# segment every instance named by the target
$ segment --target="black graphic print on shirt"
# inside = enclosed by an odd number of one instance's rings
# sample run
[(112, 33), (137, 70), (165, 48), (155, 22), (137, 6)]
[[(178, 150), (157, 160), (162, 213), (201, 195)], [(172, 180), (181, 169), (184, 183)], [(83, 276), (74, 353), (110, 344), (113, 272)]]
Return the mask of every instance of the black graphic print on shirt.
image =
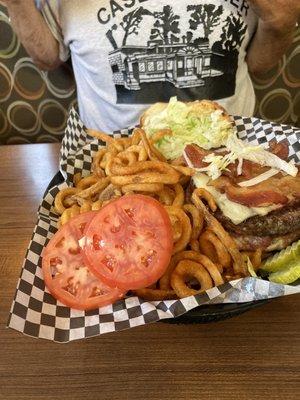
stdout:
[[(112, 46), (112, 50), (109, 54), (109, 61), (112, 71), (112, 77), (117, 93), (117, 103), (134, 104), (145, 104), (160, 101), (168, 101), (171, 96), (176, 96), (180, 100), (193, 100), (197, 98), (218, 99), (229, 97), (235, 94), (236, 73), (238, 65), (239, 49), (245, 36), (247, 26), (239, 13), (225, 12), (222, 5), (206, 4), (188, 5), (186, 11), (189, 17), (185, 32), (180, 25), (180, 16), (175, 13), (170, 5), (163, 6), (161, 10), (156, 12), (151, 12), (142, 6), (138, 7), (124, 15), (119, 25), (113, 24), (106, 34), (107, 38)], [(150, 35), (146, 36), (143, 30), (143, 23), (147, 19), (148, 23), (151, 18)], [(213, 41), (212, 36), (216, 29), (219, 31), (218, 40)]]

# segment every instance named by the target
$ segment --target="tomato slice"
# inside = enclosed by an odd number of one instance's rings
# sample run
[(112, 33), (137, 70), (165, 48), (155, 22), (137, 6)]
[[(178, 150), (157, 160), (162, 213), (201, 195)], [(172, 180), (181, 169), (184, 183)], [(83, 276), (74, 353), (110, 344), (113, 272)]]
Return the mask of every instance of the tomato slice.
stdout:
[(97, 214), (97, 212), (87, 212), (80, 215), (61, 227), (51, 239), (43, 253), (42, 266), (45, 283), (52, 295), (64, 304), (75, 309), (86, 310), (98, 308), (112, 303), (123, 296), (125, 292), (118, 288), (109, 286), (93, 275), (89, 268), (83, 255), (82, 244), (82, 239), (84, 242), (84, 230)]
[(110, 203), (101, 210), (90, 223), (85, 233), (86, 237), (86, 244), (84, 249), (90, 268), (94, 274), (109, 285), (117, 286), (125, 290), (147, 287), (155, 282), (162, 276), (170, 261), (173, 246), (172, 231), (169, 217), (163, 206), (157, 201), (150, 197), (142, 195), (128, 195)]

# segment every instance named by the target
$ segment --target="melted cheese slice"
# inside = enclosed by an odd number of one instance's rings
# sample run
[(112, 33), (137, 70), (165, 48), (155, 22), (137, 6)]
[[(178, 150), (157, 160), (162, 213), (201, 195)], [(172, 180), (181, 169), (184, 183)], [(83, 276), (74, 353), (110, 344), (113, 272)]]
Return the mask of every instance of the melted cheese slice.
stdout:
[(234, 202), (228, 199), (226, 195), (222, 193), (213, 187), (208, 185), (210, 178), (206, 175), (202, 173), (199, 173), (193, 177), (194, 185), (198, 188), (203, 188), (212, 194), (218, 206), (225, 216), (230, 219), (233, 223), (237, 225), (249, 218), (256, 215), (260, 215), (263, 216), (274, 210), (278, 208), (275, 204), (274, 206), (262, 207), (248, 207), (244, 205)]

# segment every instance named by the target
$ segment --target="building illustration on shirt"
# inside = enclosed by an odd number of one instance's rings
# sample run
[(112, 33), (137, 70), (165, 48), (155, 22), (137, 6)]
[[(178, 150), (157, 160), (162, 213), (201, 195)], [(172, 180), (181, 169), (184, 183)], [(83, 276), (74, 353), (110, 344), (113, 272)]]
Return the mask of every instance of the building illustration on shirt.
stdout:
[(157, 101), (166, 101), (172, 96), (176, 96), (181, 100), (190, 100), (197, 98), (218, 99), (232, 96), (235, 92), (236, 74), (238, 63), (239, 49), (244, 39), (247, 27), (240, 14), (225, 11), (222, 5), (218, 6), (214, 4), (191, 4), (186, 7), (185, 23), (182, 22), (182, 15), (176, 14), (171, 5), (164, 5), (160, 11), (151, 11), (141, 6), (136, 8), (122, 16), (118, 24), (114, 22), (106, 33), (106, 37), (110, 43), (112, 49), (108, 55), (108, 60), (112, 73), (112, 81), (116, 89), (117, 103), (132, 104), (149, 103)]
[(178, 43), (164, 44), (162, 40), (149, 41), (146, 46), (137, 47), (133, 46), (123, 46), (109, 53), (109, 60), (113, 73), (113, 80), (116, 85), (123, 85), (126, 89), (133, 90), (140, 90), (140, 84), (145, 83), (162, 81), (171, 83), (178, 88), (182, 88), (202, 86), (205, 84), (204, 77), (220, 76), (224, 73), (220, 70), (211, 68), (211, 61), (212, 51), (209, 47), (208, 39), (204, 39), (202, 44), (198, 45), (185, 43), (183, 38), (183, 43)]

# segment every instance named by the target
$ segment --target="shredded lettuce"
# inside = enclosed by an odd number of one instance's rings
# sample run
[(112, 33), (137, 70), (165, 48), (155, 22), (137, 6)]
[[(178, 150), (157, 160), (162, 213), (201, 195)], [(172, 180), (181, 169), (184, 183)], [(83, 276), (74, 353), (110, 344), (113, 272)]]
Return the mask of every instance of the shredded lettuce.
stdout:
[(264, 166), (268, 166), (277, 169), (286, 173), (293, 176), (297, 175), (298, 171), (297, 167), (294, 165), (294, 161), (287, 162), (283, 160), (279, 157), (272, 153), (264, 149), (260, 146), (254, 146), (239, 139), (236, 135), (233, 135), (228, 138), (226, 145), (227, 149), (234, 154), (236, 154), (236, 158), (242, 157), (242, 158)]
[[(250, 144), (245, 142), (238, 138), (236, 134), (228, 136), (224, 149), (230, 152), (222, 156), (215, 153), (211, 153), (202, 160), (209, 165), (204, 167), (195, 169), (199, 172), (204, 172), (213, 180), (217, 179), (227, 167), (229, 164), (233, 163), (238, 159), (241, 164), (241, 160), (245, 159), (261, 165), (270, 167), (272, 168), (272, 172), (271, 176), (275, 175), (277, 172), (282, 171), (294, 177), (298, 174), (298, 170), (293, 161), (287, 162), (283, 160), (274, 154), (264, 149), (260, 146)], [(269, 177), (266, 173), (265, 180)]]
[(248, 187), (256, 185), (272, 177), (273, 176), (278, 174), (278, 170), (273, 168), (272, 168), (267, 171), (251, 179), (246, 180), (238, 183), (239, 186), (242, 187)]
[(208, 176), (209, 176), (214, 180), (218, 178), (227, 167), (229, 164), (234, 163), (236, 159), (236, 155), (233, 153), (229, 153), (223, 156), (219, 155), (214, 154), (216, 153), (212, 153), (207, 156), (203, 158), (203, 162), (208, 163), (208, 166), (202, 168), (196, 169), (200, 172), (206, 172)]
[(174, 159), (182, 155), (184, 149), (187, 144), (195, 144), (207, 150), (224, 146), (227, 140), (234, 132), (232, 125), (230, 122), (221, 118), (222, 111), (218, 110), (213, 113), (209, 112), (198, 115), (184, 103), (177, 100), (177, 97), (172, 97), (166, 108), (161, 112), (146, 118), (145, 124), (144, 128), (148, 137), (150, 137), (159, 130), (169, 128), (173, 134), (172, 136), (166, 136), (159, 140), (156, 145), (159, 151), (168, 159)]

